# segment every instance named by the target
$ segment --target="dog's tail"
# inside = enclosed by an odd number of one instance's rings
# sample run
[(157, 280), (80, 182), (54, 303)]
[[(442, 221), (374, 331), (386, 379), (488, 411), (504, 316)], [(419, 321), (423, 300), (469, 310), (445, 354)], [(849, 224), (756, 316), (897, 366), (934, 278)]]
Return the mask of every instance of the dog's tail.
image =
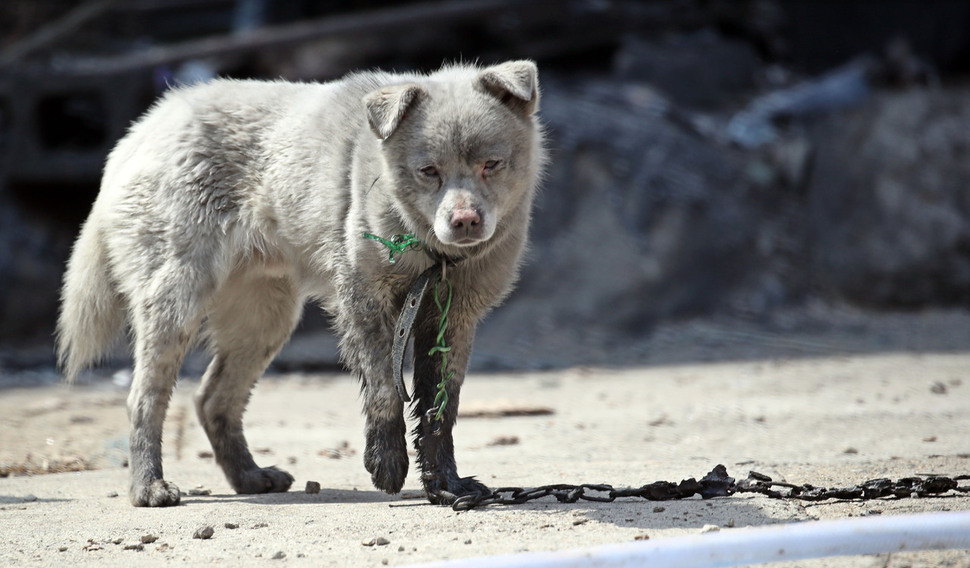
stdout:
[(58, 363), (68, 381), (73, 381), (84, 368), (100, 360), (112, 345), (124, 326), (125, 313), (123, 299), (111, 279), (104, 242), (93, 219), (89, 219), (84, 225), (76, 242), (64, 276), (57, 332)]

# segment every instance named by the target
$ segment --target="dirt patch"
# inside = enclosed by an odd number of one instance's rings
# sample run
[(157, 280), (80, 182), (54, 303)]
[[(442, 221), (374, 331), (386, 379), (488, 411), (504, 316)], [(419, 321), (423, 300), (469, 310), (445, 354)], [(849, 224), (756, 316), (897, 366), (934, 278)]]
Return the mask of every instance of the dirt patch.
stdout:
[(56, 460), (52, 460), (45, 458), (38, 460), (32, 456), (28, 455), (25, 461), (19, 463), (5, 464), (0, 464), (0, 477), (7, 477), (13, 475), (30, 475), (84, 471), (98, 469), (92, 463), (81, 457), (76, 457), (72, 459)]
[[(112, 467), (126, 467), (128, 459), (128, 426), (125, 389), (106, 385), (59, 385), (41, 390), (33, 388), (4, 390), (0, 402), (0, 477), (86, 471)], [(172, 401), (166, 426), (166, 439), (176, 442), (169, 447), (181, 455), (181, 440), (184, 429), (197, 426), (187, 418), (188, 392), (179, 392)]]

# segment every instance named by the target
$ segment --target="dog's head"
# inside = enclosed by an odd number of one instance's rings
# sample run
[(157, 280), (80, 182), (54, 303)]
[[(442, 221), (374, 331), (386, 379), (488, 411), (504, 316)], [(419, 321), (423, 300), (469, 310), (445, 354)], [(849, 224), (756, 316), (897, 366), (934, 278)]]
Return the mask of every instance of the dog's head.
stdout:
[(527, 223), (531, 199), (542, 164), (541, 132), (535, 117), (539, 95), (536, 65), (529, 61), (515, 61), (482, 69), (465, 66), (450, 67), (411, 82), (386, 86), (367, 95), (364, 101), (371, 129), (380, 140), (385, 175), (390, 178), (395, 208), (409, 231), (415, 232), (441, 251), (462, 254), (459, 249), (480, 245), (492, 239), (512, 217)]

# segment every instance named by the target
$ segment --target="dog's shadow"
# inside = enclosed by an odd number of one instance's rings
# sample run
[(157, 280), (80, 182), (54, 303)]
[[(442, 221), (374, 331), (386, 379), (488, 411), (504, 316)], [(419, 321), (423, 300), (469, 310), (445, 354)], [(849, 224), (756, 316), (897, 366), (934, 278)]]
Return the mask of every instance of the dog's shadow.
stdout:
[(323, 488), (317, 493), (308, 493), (304, 491), (295, 490), (279, 493), (247, 494), (224, 493), (204, 495), (183, 495), (181, 502), (185, 505), (205, 504), (213, 501), (226, 502), (242, 502), (251, 504), (274, 505), (363, 503), (384, 503), (429, 504), (423, 495), (416, 492), (407, 492), (397, 495), (389, 495), (380, 491), (372, 490), (361, 490), (329, 489)]

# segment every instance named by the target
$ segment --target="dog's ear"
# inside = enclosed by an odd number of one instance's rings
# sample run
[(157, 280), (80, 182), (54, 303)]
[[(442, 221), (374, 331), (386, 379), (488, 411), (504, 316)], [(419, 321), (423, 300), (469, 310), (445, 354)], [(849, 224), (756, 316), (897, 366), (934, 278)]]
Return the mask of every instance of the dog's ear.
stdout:
[(383, 87), (368, 94), (362, 99), (366, 108), (369, 124), (374, 133), (382, 140), (386, 140), (398, 127), (408, 110), (424, 92), (422, 88), (415, 84), (403, 84)]
[(479, 74), (478, 79), (482, 87), (516, 112), (529, 116), (537, 110), (539, 97), (538, 84), (538, 71), (535, 63), (527, 60), (520, 60), (503, 63), (483, 69)]

